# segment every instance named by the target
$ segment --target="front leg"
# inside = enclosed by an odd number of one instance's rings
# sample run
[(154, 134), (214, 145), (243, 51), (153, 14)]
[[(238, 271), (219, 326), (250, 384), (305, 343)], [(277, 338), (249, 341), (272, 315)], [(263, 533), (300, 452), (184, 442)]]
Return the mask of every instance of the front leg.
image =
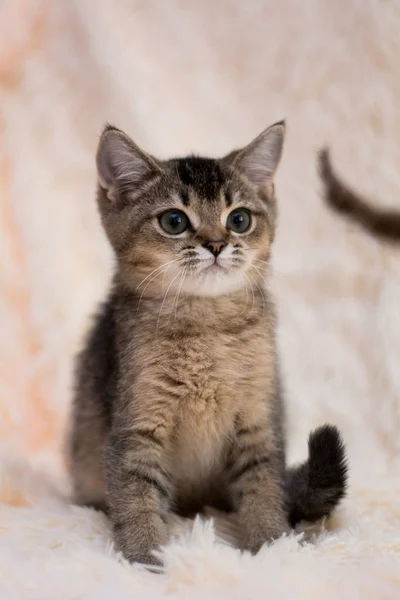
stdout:
[(164, 440), (155, 426), (138, 424), (136, 427), (126, 428), (115, 426), (111, 434), (106, 452), (107, 486), (107, 496), (114, 533), (114, 539), (117, 551), (121, 551), (126, 559), (132, 562), (156, 565), (160, 563), (153, 554), (154, 550), (167, 543), (168, 539), (165, 517), (169, 509), (170, 483), (166, 474), (162, 467), (164, 457)]
[(264, 424), (244, 422), (237, 423), (235, 440), (228, 465), (229, 469), (229, 479), (234, 499), (243, 531), (243, 548), (255, 554), (264, 543), (273, 541), (289, 530), (288, 522), (284, 502), (282, 461), (280, 448), (276, 447), (277, 441)]

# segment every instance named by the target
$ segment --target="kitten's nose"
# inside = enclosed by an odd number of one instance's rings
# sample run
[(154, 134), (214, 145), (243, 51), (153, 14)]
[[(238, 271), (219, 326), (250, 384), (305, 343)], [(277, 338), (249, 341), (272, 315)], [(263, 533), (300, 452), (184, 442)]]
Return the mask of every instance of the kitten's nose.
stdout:
[(212, 253), (215, 257), (218, 256), (226, 245), (225, 241), (221, 239), (217, 240), (210, 240), (205, 243), (204, 242), (204, 247)]

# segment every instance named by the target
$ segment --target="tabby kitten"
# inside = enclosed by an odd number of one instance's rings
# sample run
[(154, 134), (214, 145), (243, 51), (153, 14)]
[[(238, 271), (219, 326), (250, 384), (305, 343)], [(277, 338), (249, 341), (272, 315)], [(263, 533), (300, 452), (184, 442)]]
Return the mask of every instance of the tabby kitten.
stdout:
[(151, 564), (158, 563), (152, 552), (167, 541), (166, 516), (169, 511), (192, 516), (206, 505), (237, 513), (243, 529), (243, 548), (256, 552), (266, 542), (276, 539), (302, 518), (314, 520), (329, 513), (344, 495), (346, 480), (345, 452), (336, 427), (324, 426), (309, 437), (309, 462), (286, 472), (283, 410), (275, 338), (275, 310), (267, 285), (268, 262), (275, 229), (276, 213), (273, 178), (282, 154), (284, 122), (271, 126), (246, 147), (219, 160), (192, 156), (162, 162), (140, 150), (123, 131), (107, 125), (101, 137), (97, 153), (98, 203), (104, 228), (118, 261), (110, 295), (98, 314), (77, 365), (76, 386), (69, 446), (69, 463), (77, 502), (106, 509), (112, 521), (116, 546), (128, 560)]
[(345, 185), (335, 174), (331, 163), (329, 151), (325, 149), (320, 152), (319, 159), (320, 174), (324, 185), (324, 197), (329, 206), (336, 211), (343, 214), (349, 219), (360, 225), (366, 230), (376, 237), (389, 241), (400, 242), (400, 210), (387, 210), (372, 206), (368, 201)]

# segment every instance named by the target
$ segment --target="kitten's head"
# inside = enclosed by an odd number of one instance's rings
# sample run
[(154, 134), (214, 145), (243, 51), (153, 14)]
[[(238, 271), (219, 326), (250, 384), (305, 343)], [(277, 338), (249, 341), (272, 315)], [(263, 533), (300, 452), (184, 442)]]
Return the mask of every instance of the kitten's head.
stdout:
[(247, 146), (221, 159), (212, 159), (193, 156), (165, 161), (158, 160), (139, 149), (125, 133), (111, 126), (106, 127), (101, 137), (97, 153), (99, 184), (98, 201), (104, 227), (116, 254), (121, 274), (126, 282), (140, 293), (153, 295), (179, 292), (183, 294), (214, 296), (226, 294), (238, 289), (248, 287), (249, 283), (264, 277), (263, 262), (267, 260), (274, 234), (276, 213), (273, 178), (281, 157), (285, 128), (283, 121), (267, 129)]

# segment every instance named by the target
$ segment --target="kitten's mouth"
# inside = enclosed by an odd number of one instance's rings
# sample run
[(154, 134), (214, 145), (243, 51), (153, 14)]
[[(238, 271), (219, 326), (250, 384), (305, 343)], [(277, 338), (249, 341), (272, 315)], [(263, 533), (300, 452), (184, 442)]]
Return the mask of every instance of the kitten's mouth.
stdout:
[(203, 272), (211, 273), (226, 272), (227, 268), (221, 265), (217, 258), (214, 261), (203, 269)]
[(225, 271), (226, 269), (217, 263), (215, 261), (214, 263), (207, 267), (206, 267), (205, 271), (210, 272), (212, 273), (222, 271), (220, 270)]

